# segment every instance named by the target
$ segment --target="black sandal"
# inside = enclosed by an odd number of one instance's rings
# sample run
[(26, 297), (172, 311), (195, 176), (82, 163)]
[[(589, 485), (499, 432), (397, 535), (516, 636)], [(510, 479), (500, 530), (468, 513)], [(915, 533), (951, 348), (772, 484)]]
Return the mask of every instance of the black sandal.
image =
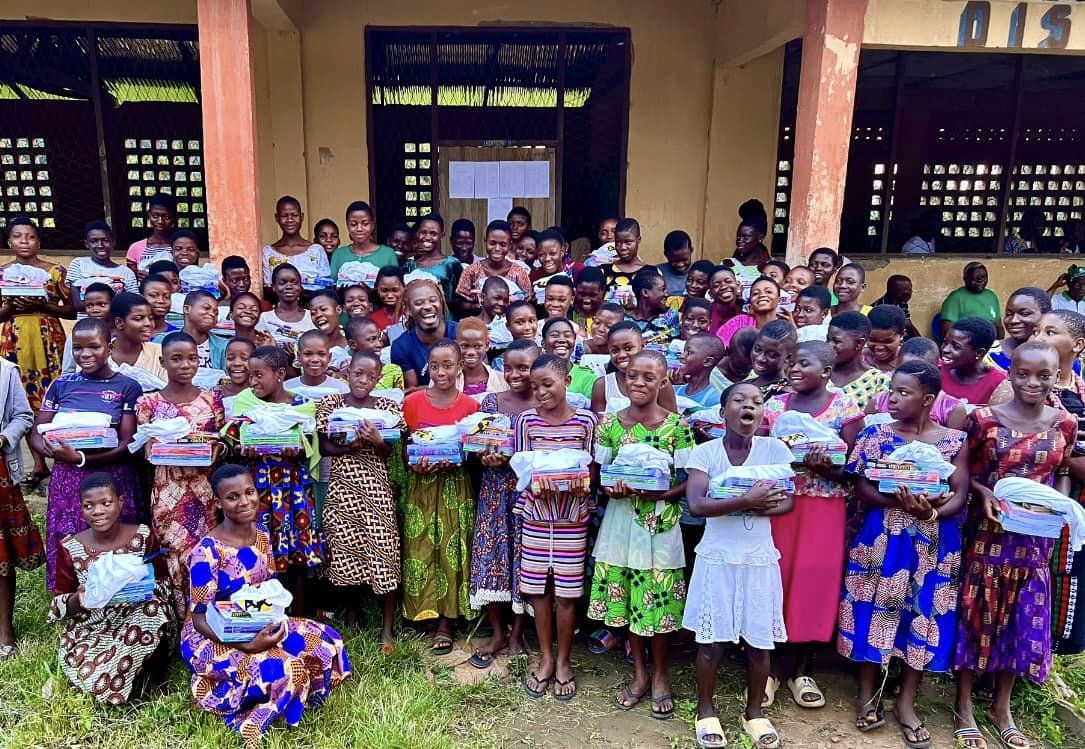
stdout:
[[(857, 730), (863, 733), (885, 726), (884, 709), (880, 704), (878, 706), (869, 708), (864, 711), (861, 716), (857, 716), (855, 723)], [(868, 719), (873, 715), (875, 717), (874, 721), (868, 723)]]
[(537, 688), (531, 688), (526, 680), (524, 684), (524, 690), (527, 695), (534, 699), (539, 699), (545, 695), (554, 676), (542, 678), (538, 677), (533, 670), (528, 677), (536, 683)]
[(431, 654), (437, 656), (445, 655), (451, 652), (453, 648), (453, 639), (449, 634), (439, 633), (433, 636), (430, 650)]
[[(577, 695), (575, 677), (570, 678), (569, 680), (563, 681), (555, 677), (555, 688), (554, 699), (564, 702), (572, 701)], [(566, 687), (571, 684), (573, 687), (572, 691), (564, 694), (558, 694), (556, 688), (557, 687)]]
[(928, 730), (928, 738), (922, 739), (918, 738), (920, 731), (926, 730), (923, 722), (919, 722), (917, 725), (913, 726), (900, 722), (900, 727), (903, 743), (910, 749), (929, 749), (931, 742)]
[[(653, 718), (659, 720), (666, 720), (674, 717), (674, 699), (673, 694), (668, 694), (658, 697), (651, 697), (652, 708), (651, 713)], [(656, 706), (668, 700), (671, 701), (672, 707), (668, 710), (656, 710)]]

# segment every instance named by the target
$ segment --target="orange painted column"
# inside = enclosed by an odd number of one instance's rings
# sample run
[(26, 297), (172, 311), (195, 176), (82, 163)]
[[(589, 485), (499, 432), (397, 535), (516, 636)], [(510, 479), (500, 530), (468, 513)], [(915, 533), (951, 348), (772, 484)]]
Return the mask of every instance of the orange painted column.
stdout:
[(261, 294), (261, 254), (255, 108), (249, 0), (197, 0), (200, 62), (202, 93), (201, 97), (210, 254), (216, 264), (229, 255), (242, 255), (248, 262), (253, 280), (252, 291)]
[(787, 245), (787, 261), (792, 264), (803, 261), (814, 249), (824, 246), (838, 249), (859, 54), (863, 35), (867, 0), (808, 0), (806, 33), (803, 38), (802, 60), (798, 98), (789, 231)]

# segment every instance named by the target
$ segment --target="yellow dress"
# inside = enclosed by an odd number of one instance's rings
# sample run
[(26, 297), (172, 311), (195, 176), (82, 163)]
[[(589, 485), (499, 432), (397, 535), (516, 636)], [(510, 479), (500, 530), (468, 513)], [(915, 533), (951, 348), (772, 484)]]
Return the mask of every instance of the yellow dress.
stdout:
[[(0, 355), (18, 365), (27, 396), (32, 409), (35, 413), (40, 409), (42, 400), (50, 385), (61, 374), (63, 353), (66, 335), (60, 321), (57, 317), (34, 312), (16, 315), (0, 324)], [(60, 305), (66, 304), (70, 297), (70, 290), (65, 282), (66, 272), (64, 266), (54, 265), (49, 269), (50, 277), (45, 286), (47, 302)]]

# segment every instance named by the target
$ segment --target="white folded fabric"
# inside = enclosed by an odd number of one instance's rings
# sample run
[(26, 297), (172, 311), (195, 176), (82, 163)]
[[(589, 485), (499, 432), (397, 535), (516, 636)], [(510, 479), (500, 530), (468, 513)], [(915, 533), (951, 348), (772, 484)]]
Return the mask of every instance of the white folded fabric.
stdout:
[(165, 442), (175, 442), (187, 436), (193, 430), (190, 422), (182, 416), (172, 418), (155, 420), (138, 426), (128, 447), (130, 453), (136, 453), (148, 442), (153, 439)]
[(994, 497), (1009, 503), (1038, 505), (1046, 507), (1063, 516), (1070, 532), (1069, 544), (1072, 550), (1077, 551), (1085, 544), (1085, 509), (1080, 504), (1047, 485), (1021, 477), (1006, 477), (998, 481), (993, 488)]
[(111, 425), (110, 415), (104, 413), (94, 412), (62, 412), (55, 413), (52, 422), (37, 425), (38, 434), (45, 434), (53, 430), (76, 427), (83, 428), (105, 428)]
[(375, 424), (380, 428), (390, 429), (395, 427), (399, 424), (400, 416), (394, 413), (385, 410), (344, 406), (334, 410), (329, 414), (329, 419), (347, 422), (359, 422), (367, 421)]
[(572, 470), (589, 466), (593, 460), (591, 454), (586, 451), (567, 448), (561, 448), (556, 450), (536, 451), (521, 451), (512, 456), (509, 464), (518, 477), (517, 488), (521, 491), (525, 491), (530, 484), (533, 473), (539, 471), (551, 471)]

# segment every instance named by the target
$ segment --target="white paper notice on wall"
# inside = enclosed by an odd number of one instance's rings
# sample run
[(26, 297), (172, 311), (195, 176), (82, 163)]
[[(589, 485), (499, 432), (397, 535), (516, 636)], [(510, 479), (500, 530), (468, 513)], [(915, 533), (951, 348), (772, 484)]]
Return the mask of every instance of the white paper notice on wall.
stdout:
[(487, 223), (497, 220), (505, 221), (513, 206), (513, 198), (491, 198), (487, 200)]
[(449, 166), (449, 197), (453, 199), (473, 199), (475, 195), (475, 162), (450, 161)]
[(517, 197), (530, 198), (550, 198), (550, 165), (548, 161), (526, 161), (522, 163), (524, 167), (524, 192)]
[(515, 198), (524, 196), (525, 180), (524, 166), (526, 162), (520, 161), (501, 161), (500, 166), (500, 183), (501, 197)]
[(474, 162), (474, 197), (487, 199), (505, 197), (501, 192), (500, 162)]

